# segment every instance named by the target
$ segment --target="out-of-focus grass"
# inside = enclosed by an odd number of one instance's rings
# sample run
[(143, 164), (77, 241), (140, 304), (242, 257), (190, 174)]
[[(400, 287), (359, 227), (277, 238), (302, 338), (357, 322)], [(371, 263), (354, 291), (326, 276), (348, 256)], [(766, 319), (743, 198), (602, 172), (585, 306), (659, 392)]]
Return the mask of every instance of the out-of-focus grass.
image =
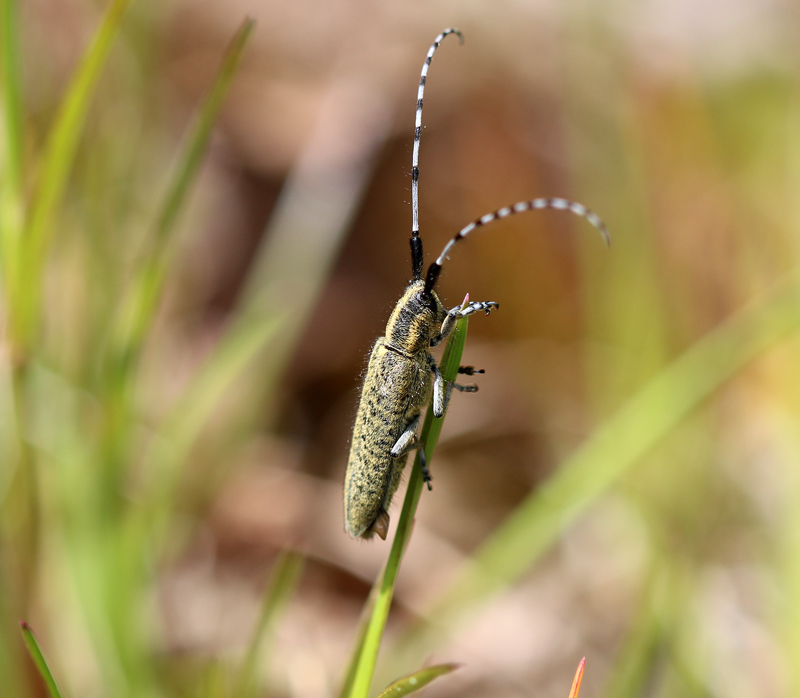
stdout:
[(426, 667), (399, 679), (388, 686), (378, 694), (378, 698), (398, 698), (415, 693), (423, 688), (434, 680), (454, 671), (460, 665), (452, 664), (443, 664)]
[[(17, 257), (9, 257), (6, 271), (8, 307), (12, 341), (20, 355), (17, 360), (24, 362), (38, 327), (42, 285), (41, 276), (49, 248), (49, 240), (56, 233), (55, 212), (64, 194), (86, 118), (91, 98), (129, 4), (129, 0), (117, 0), (108, 5), (105, 15), (66, 92), (36, 169), (36, 190), (30, 204)], [(11, 60), (9, 66), (19, 65), (19, 61)], [(19, 33), (19, 28), (11, 27), (9, 31)], [(22, 132), (16, 135), (22, 140)]]
[(235, 681), (233, 695), (244, 698), (261, 693), (256, 670), (257, 662), (263, 658), (263, 647), (271, 638), (281, 614), (295, 589), (303, 564), (302, 556), (294, 552), (286, 551), (277, 559), (269, 581), (259, 617), (242, 664)]
[[(523, 99), (518, 89), (493, 113), (493, 91), (474, 100), (488, 116), (456, 125), (426, 139), (423, 204), (450, 225), (449, 214), (469, 208), (467, 218), (526, 195), (573, 195), (604, 214), (615, 237), (612, 251), (579, 241), (579, 265), (564, 261), (574, 249), (530, 218), (478, 239), (448, 269), (447, 285), (473, 260), (468, 283), (485, 284), (504, 306), (491, 325), (507, 330), (506, 347), (532, 324), (564, 355), (578, 356), (558, 394), (573, 389), (560, 406), (549, 402), (529, 430), (545, 445), (542, 469), (554, 468), (541, 485), (516, 497), (502, 524), (471, 551), (464, 546), (465, 565), (422, 621), (410, 660), (400, 646), (384, 639), (377, 676), (391, 680), (468, 627), (470, 618), (511, 585), (524, 585), (547, 557), (572, 535), (604, 500), (634, 513), (644, 546), (635, 598), (619, 607), (627, 631), (596, 642), (579, 635), (579, 654), (597, 653), (582, 695), (635, 696), (647, 688), (667, 695), (794, 695), (800, 683), (800, 536), (797, 469), (800, 378), (797, 366), (798, 286), (797, 190), (800, 166), (797, 74), (784, 65), (720, 77), (688, 64), (681, 76), (655, 77), (629, 54), (610, 26), (567, 22), (554, 111), (565, 158), (545, 152), (550, 174), (523, 178), (525, 191), (505, 191), (536, 154), (515, 141), (502, 109)], [(360, 330), (348, 322), (365, 296), (381, 306), (391, 302), (365, 283), (324, 286), (331, 267), (357, 213), (376, 151), (385, 140), (391, 119), (377, 106), (375, 123), (355, 122), (354, 80), (331, 79), (318, 113), (320, 119), (282, 186), (283, 193), (246, 281), (202, 357), (166, 391), (155, 389), (147, 377), (168, 372), (162, 330), (181, 279), (179, 217), (249, 30), (239, 32), (216, 83), (210, 71), (201, 82), (213, 88), (183, 146), (171, 159), (157, 152), (168, 139), (140, 99), (152, 77), (130, 56), (143, 49), (124, 30), (125, 1), (110, 3), (53, 116), (33, 110), (21, 73), (28, 54), (15, 0), (2, 0), (2, 149), (0, 227), (4, 333), (0, 385), (0, 685), (5, 693), (26, 698), (38, 690), (19, 641), (16, 620), (33, 616), (65, 694), (228, 696), (238, 674), (242, 686), (260, 687), (259, 630), (243, 665), (226, 646), (204, 654), (169, 646), (158, 598), (158, 576), (208, 524), (187, 510), (184, 484), (199, 498), (212, 499), (241, 442), (272, 431), (289, 362), (296, 373), (324, 363), (305, 388), (318, 412), (339, 413), (347, 397), (329, 395), (340, 346)], [(346, 273), (394, 276), (392, 210), (381, 202), (380, 219), (350, 252)], [(522, 361), (507, 416), (522, 403), (540, 406), (533, 366)], [(449, 166), (447, 184), (436, 186), (435, 148), (449, 137), (467, 167)], [(342, 301), (319, 313), (338, 322), (302, 335), (323, 292)], [(493, 454), (483, 463), (478, 491), (515, 467)], [(264, 605), (265, 626), (296, 571), (290, 564)], [(310, 420), (292, 402), (281, 416), (301, 433)], [(335, 588), (350, 569), (332, 546), (315, 559), (340, 565)], [(169, 159), (178, 164), (161, 182), (152, 172)], [(506, 48), (491, 35), (479, 59)], [(356, 143), (349, 162), (331, 144)], [(346, 672), (341, 664), (327, 670), (330, 687)], [(489, 322), (475, 332), (491, 350)], [(543, 310), (542, 288), (561, 304)], [(534, 690), (529, 674), (507, 679)], [(378, 656), (379, 632), (370, 641), (370, 662)], [(497, 177), (480, 169), (497, 156)], [(358, 254), (374, 239), (368, 263)], [(445, 502), (439, 487), (426, 502)], [(391, 613), (384, 598), (380, 630)], [(464, 26), (468, 50), (477, 35)], [(446, 679), (428, 689), (446, 691)]]
[[(131, 387), (136, 382), (141, 346), (152, 325), (169, 265), (163, 251), (200, 165), (214, 121), (253, 28), (251, 19), (244, 23), (231, 44), (178, 163), (147, 254), (136, 268), (116, 327), (109, 328), (108, 358), (98, 364), (104, 373), (103, 390), (94, 401), (42, 362), (52, 358), (42, 337), (44, 320), (42, 277), (57, 230), (58, 211), (72, 169), (91, 97), (123, 18), (127, 0), (112, 2), (66, 93), (46, 146), (34, 163), (38, 183), (29, 202), (21, 233), (4, 227), (4, 291), (11, 376), (8, 386), (13, 391), (14, 423), (19, 431), (17, 451), (6, 444), (5, 532), (7, 547), (3, 567), (9, 595), (4, 594), (4, 619), (10, 612), (26, 616), (30, 611), (29, 595), (39, 573), (34, 566), (47, 562), (40, 559), (35, 531), (55, 519), (61, 523), (45, 544), (63, 546), (69, 560), (51, 560), (60, 582), (76, 589), (77, 595), (64, 590), (66, 603), (80, 602), (104, 685), (116, 695), (157, 695), (159, 681), (148, 648), (152, 644), (141, 615), (148, 563), (165, 539), (154, 526), (156, 513), (163, 518), (171, 507), (160, 492), (139, 494), (135, 503), (119, 498), (125, 479), (131, 477), (133, 432), (142, 429)], [(23, 138), (18, 111), (18, 60), (15, 56), (18, 27), (9, 26), (4, 33), (6, 116), (9, 138), (19, 140), (5, 160), (4, 181), (11, 183), (10, 191), (21, 195), (19, 151)], [(15, 687), (21, 696), (21, 662), (9, 661), (2, 685)], [(5, 21), (16, 20), (15, 4), (9, 1), (4, 8)], [(11, 214), (3, 217), (7, 226), (15, 222)], [(43, 471), (47, 483), (37, 481)]]
[(471, 566), (430, 613), (434, 626), (451, 623), (487, 596), (513, 583), (537, 561), (563, 530), (654, 448), (712, 393), (759, 355), (792, 332), (800, 329), (800, 281), (794, 276), (779, 283), (766, 295), (716, 329), (658, 374), (620, 410), (597, 428), (592, 438), (576, 451), (542, 487), (529, 495), (513, 514), (473, 555)]

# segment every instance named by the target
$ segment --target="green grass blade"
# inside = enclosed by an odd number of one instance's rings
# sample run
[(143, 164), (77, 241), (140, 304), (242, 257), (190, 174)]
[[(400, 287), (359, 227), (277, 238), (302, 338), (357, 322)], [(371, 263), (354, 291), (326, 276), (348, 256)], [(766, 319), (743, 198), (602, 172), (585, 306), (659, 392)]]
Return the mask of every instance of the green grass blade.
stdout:
[(20, 623), (25, 644), (32, 658), (35, 665), (46, 685), (51, 698), (61, 698), (61, 694), (30, 626), (26, 622), (22, 621)]
[(362, 609), (357, 636), (348, 670), (342, 683), (342, 687), (338, 695), (341, 698), (345, 698), (351, 694), (356, 674), (359, 668), (359, 661), (362, 654), (375, 604), (380, 588), (378, 580), (382, 579), (385, 573), (385, 564), (379, 573), (367, 599)]
[(239, 65), (245, 48), (255, 27), (255, 21), (248, 17), (243, 22), (228, 46), (217, 76), (193, 126), (187, 141), (187, 147), (167, 194), (163, 208), (157, 222), (156, 230), (159, 241), (167, 236), (172, 230), (190, 189), (196, 177), (220, 109)]
[(36, 256), (41, 253), (50, 229), (50, 222), (53, 211), (61, 200), (78, 146), (91, 99), (101, 71), (105, 66), (111, 46), (118, 32), (130, 0), (114, 0), (108, 7), (102, 21), (71, 82), (47, 141), (39, 183), (28, 229), (29, 242)]
[(276, 340), (286, 323), (285, 315), (280, 314), (253, 324), (248, 333), (237, 333), (233, 341), (228, 341), (205, 362), (185, 393), (166, 419), (162, 437), (155, 442), (151, 458), (154, 483), (147, 507), (143, 507), (138, 511), (159, 538), (172, 516), (171, 502), (181, 473), (181, 467), (211, 414), (232, 384), (267, 345)]
[(3, 126), (5, 137), (3, 177), (4, 187), (10, 189), (15, 195), (22, 191), (23, 173), (23, 158), (22, 154), (23, 134), (19, 41), (18, 0), (2, 0), (2, 22), (0, 22), (0, 41), (2, 45), (0, 68), (2, 72)]
[(20, 56), (19, 47), (20, 28), (19, 23), (19, 9), (17, 0), (2, 0), (0, 27), (0, 81), (2, 85), (2, 123), (0, 127), (4, 135), (0, 176), (0, 260), (2, 264), (3, 285), (6, 296), (13, 296), (22, 274), (19, 256), (20, 243), (24, 212), (24, 174), (23, 151), (24, 133), (22, 113)]
[(461, 666), (455, 663), (448, 663), (426, 667), (401, 678), (386, 687), (378, 696), (378, 698), (402, 698), (415, 692), (420, 690), (437, 678), (443, 675), (449, 674)]
[[(168, 269), (168, 257), (164, 252), (170, 235), (198, 173), (215, 121), (255, 25), (254, 19), (246, 18), (229, 44), (218, 72), (190, 130), (155, 225), (154, 246), (138, 267), (119, 312), (119, 320), (113, 331), (109, 385), (116, 387), (116, 394), (110, 398), (125, 406), (130, 397), (128, 390), (143, 343), (156, 311)], [(250, 359), (277, 332), (276, 323), (265, 321), (253, 327), (247, 336), (248, 342), (227, 345), (213, 372), (201, 371), (201, 380), (195, 380), (185, 397), (166, 421), (166, 438), (157, 444), (154, 455), (156, 484), (150, 507), (144, 508), (142, 512), (160, 512), (151, 519), (157, 529), (168, 520), (169, 502), (178, 473), (178, 468), (211, 411), (230, 382)]]
[(63, 196), (83, 129), (91, 98), (102, 70), (105, 66), (112, 43), (116, 36), (130, 0), (114, 0), (108, 7), (103, 19), (70, 84), (48, 137), (41, 163), (38, 185), (32, 204), (23, 245), (23, 265), (25, 273), (20, 278), (25, 287), (15, 299), (17, 316), (13, 328), (17, 341), (25, 348), (30, 340), (40, 295), (41, 275), (49, 240), (53, 233), (53, 215)]
[(243, 55), (244, 50), (252, 34), (255, 24), (254, 19), (246, 18), (228, 45), (216, 77), (198, 113), (186, 139), (186, 144), (178, 161), (155, 225), (155, 234), (144, 263), (140, 267), (132, 283), (124, 304), (119, 331), (122, 335), (122, 356), (127, 360), (137, 350), (128, 344), (139, 345), (151, 322), (160, 297), (166, 272), (164, 249), (197, 176), (221, 107)]
[[(159, 491), (167, 494), (173, 487), (187, 453), (195, 441), (207, 417), (219, 406), (219, 397), (239, 380), (239, 401), (225, 416), (225, 421), (252, 420), (252, 405), (258, 401), (258, 411), (274, 401), (276, 385), (310, 318), (366, 188), (378, 150), (388, 135), (380, 101), (361, 119), (350, 88), (336, 81), (328, 90), (314, 130), (283, 187), (237, 303), (216, 346), (190, 380), (188, 387), (166, 420), (151, 463)], [(337, 134), (330, 131), (329, 122), (353, 124), (353, 119), (363, 127), (357, 146), (344, 152), (327, 147), (330, 142), (339, 142)], [(241, 379), (250, 369), (246, 385)]]
[(35, 252), (40, 254), (50, 230), (50, 221), (54, 210), (62, 198), (70, 170), (73, 163), (92, 96), (101, 72), (105, 66), (112, 43), (118, 32), (130, 0), (113, 0), (107, 9), (102, 21), (69, 86), (47, 141), (39, 184), (33, 206), (28, 230), (29, 242)]
[(472, 563), (432, 609), (433, 625), (448, 625), (469, 608), (519, 578), (557, 538), (559, 533), (602, 495), (710, 395), (751, 361), (788, 334), (800, 329), (800, 276), (794, 274), (777, 283), (766, 296), (740, 310), (666, 367), (621, 409), (597, 429), (593, 436), (540, 488), (532, 493), (477, 552)]
[[(364, 698), (368, 696), (377, 661), (381, 640), (390, 609), (401, 560), (411, 534), (415, 513), (423, 485), (419, 454), (418, 454), (410, 477), (397, 529), (385, 570), (376, 581), (378, 592), (364, 635), (347, 675), (342, 695), (352, 698)], [(467, 331), (467, 318), (461, 318), (447, 345), (439, 368), (446, 381), (455, 381), (463, 352)], [(429, 406), (420, 437), (425, 446), (424, 450), (429, 466), (443, 425), (444, 418), (438, 419), (433, 416), (432, 407)]]
[(681, 587), (676, 582), (676, 574), (670, 567), (669, 561), (658, 550), (653, 556), (636, 613), (632, 617), (632, 622), (625, 640), (619, 650), (602, 695), (618, 698), (633, 698), (647, 694), (657, 663), (666, 650), (669, 622), (678, 609)]
[(272, 573), (268, 582), (261, 612), (237, 680), (234, 695), (238, 698), (245, 698), (257, 694), (257, 683), (255, 679), (255, 670), (263, 645), (274, 628), (280, 613), (285, 607), (298, 582), (304, 563), (303, 555), (292, 551), (283, 551), (276, 560)]

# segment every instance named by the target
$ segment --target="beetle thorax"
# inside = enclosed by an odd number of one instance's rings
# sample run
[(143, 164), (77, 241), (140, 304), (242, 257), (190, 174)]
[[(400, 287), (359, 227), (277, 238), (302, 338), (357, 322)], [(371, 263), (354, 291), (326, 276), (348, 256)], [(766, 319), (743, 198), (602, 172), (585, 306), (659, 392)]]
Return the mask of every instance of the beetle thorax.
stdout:
[(433, 292), (424, 294), (424, 281), (414, 281), (408, 286), (392, 312), (386, 327), (386, 345), (404, 354), (413, 355), (428, 351), (432, 339), (439, 331), (445, 316), (445, 311), (437, 295)]

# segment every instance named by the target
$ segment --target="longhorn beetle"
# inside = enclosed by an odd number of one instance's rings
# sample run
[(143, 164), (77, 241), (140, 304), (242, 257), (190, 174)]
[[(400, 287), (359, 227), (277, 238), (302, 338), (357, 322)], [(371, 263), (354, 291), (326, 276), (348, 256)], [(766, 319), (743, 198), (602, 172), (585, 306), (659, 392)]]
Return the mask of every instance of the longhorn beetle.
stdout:
[[(413, 277), (390, 316), (384, 336), (377, 339), (372, 348), (365, 377), (353, 432), (344, 488), (345, 528), (352, 537), (370, 538), (376, 533), (384, 540), (388, 531), (390, 502), (398, 486), (410, 451), (420, 449), (423, 477), (429, 488), (431, 480), (417, 432), (422, 410), (432, 398), (434, 417), (443, 417), (452, 389), (475, 393), (477, 386), (445, 383), (430, 350), (449, 336), (459, 319), (479, 311), (489, 312), (499, 307), (497, 302), (469, 302), (446, 311), (434, 290), (443, 264), (454, 245), (478, 228), (516, 213), (546, 208), (566, 210), (584, 218), (598, 229), (607, 244), (611, 241), (605, 225), (596, 214), (581, 204), (560, 198), (539, 198), (514, 204), (484, 215), (466, 226), (447, 243), (439, 256), (428, 268), (423, 279), (423, 246), (419, 235), (418, 202), (419, 153), (423, 96), (428, 70), (437, 47), (448, 34), (456, 34), (463, 43), (463, 37), (457, 29), (449, 28), (438, 35), (429, 50), (422, 68), (417, 99), (412, 165), (412, 231), (410, 241)], [(484, 371), (462, 366), (458, 373), (470, 375)]]

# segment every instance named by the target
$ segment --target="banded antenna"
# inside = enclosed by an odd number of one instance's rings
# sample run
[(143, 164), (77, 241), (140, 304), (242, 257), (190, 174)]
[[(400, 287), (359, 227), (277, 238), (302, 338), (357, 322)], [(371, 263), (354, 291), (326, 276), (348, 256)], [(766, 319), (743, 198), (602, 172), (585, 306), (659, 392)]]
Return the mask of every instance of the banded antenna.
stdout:
[(511, 206), (504, 207), (481, 217), (467, 225), (448, 241), (438, 258), (428, 268), (425, 283), (424, 293), (429, 294), (433, 289), (438, 279), (442, 266), (454, 245), (475, 230), (497, 220), (525, 211), (546, 209), (567, 210), (585, 219), (599, 231), (606, 244), (610, 247), (611, 239), (607, 227), (600, 217), (581, 203), (559, 198), (539, 198), (531, 200), (519, 202)]
[(428, 70), (435, 52), (439, 45), (448, 34), (457, 34), (461, 45), (463, 42), (463, 37), (460, 31), (454, 28), (447, 28), (436, 37), (428, 52), (422, 68), (418, 90), (415, 123), (414, 139), (412, 161), (412, 232), (410, 241), (412, 257), (413, 280), (421, 280), (423, 263), (423, 253), (422, 242), (419, 236), (419, 201), (418, 190), (419, 168), (419, 152), (421, 132), (423, 99)]

